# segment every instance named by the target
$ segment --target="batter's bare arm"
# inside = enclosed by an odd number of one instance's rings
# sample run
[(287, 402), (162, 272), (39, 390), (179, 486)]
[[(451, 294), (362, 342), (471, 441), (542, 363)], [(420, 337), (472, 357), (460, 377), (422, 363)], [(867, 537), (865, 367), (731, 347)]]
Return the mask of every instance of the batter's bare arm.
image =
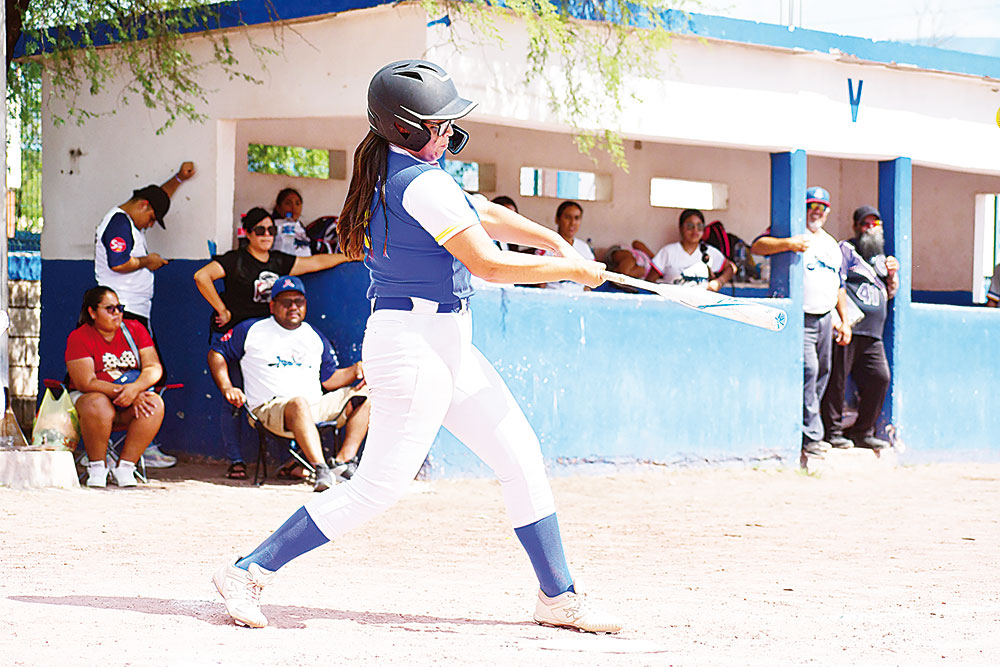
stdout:
[(604, 282), (603, 274), (604, 264), (580, 258), (544, 256), (502, 251), (496, 246), (481, 225), (473, 225), (453, 237), (444, 244), (445, 248), (465, 265), (473, 275), (490, 282), (527, 284), (571, 280), (590, 287), (596, 287)]
[(556, 232), (538, 224), (503, 206), (487, 201), (482, 197), (473, 197), (472, 201), (481, 218), (482, 226), (491, 239), (552, 251), (566, 257), (579, 257), (578, 253)]

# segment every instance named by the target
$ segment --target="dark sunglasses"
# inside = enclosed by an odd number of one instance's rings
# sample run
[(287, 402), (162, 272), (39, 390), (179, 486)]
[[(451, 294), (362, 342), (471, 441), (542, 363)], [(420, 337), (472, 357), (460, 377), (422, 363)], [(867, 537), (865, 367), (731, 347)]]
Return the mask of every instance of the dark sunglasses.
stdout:
[(125, 312), (125, 306), (122, 304), (116, 304), (114, 305), (101, 306), (98, 308), (105, 310), (109, 315), (122, 314)]
[(293, 306), (296, 306), (300, 308), (306, 305), (306, 297), (294, 297), (290, 298), (278, 298), (273, 301), (283, 308), (289, 308)]
[(251, 229), (251, 232), (258, 236), (267, 235), (271, 236), (275, 236), (277, 231), (277, 226), (269, 226), (257, 225)]

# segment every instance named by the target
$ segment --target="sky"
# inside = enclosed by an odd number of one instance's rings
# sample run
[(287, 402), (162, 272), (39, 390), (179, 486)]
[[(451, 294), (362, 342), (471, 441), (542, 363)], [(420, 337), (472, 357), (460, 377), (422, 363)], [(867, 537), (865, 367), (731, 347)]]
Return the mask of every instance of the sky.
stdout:
[(912, 41), (961, 50), (976, 50), (974, 45), (1000, 56), (1000, 0), (845, 0), (700, 0), (700, 8), (691, 7), (691, 11), (770, 23), (787, 23), (789, 2), (793, 5), (794, 23), (800, 27), (879, 40)]

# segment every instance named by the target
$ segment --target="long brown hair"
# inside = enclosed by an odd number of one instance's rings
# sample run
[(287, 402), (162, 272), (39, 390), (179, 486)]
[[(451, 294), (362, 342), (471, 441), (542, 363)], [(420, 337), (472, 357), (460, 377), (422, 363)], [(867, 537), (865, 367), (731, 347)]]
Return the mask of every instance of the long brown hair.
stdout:
[(337, 230), (342, 250), (351, 260), (362, 259), (365, 254), (365, 240), (371, 240), (368, 228), (371, 215), (371, 205), (374, 192), (378, 187), (380, 201), (386, 221), (386, 244), (388, 237), (388, 218), (386, 213), (385, 186), (387, 177), (389, 142), (370, 130), (368, 134), (359, 144), (354, 154), (353, 172), (344, 207), (337, 223)]

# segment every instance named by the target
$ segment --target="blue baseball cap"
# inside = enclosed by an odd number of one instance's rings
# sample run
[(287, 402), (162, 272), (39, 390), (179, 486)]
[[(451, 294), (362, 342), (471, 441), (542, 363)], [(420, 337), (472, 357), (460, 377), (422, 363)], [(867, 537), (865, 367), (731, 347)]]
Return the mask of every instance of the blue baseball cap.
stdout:
[(829, 192), (823, 188), (818, 186), (813, 186), (806, 189), (806, 204), (815, 203), (820, 203), (826, 205), (827, 207), (831, 207)]
[(281, 277), (276, 280), (271, 289), (271, 301), (280, 294), (289, 291), (296, 291), (306, 295), (303, 283), (298, 277), (286, 275)]

